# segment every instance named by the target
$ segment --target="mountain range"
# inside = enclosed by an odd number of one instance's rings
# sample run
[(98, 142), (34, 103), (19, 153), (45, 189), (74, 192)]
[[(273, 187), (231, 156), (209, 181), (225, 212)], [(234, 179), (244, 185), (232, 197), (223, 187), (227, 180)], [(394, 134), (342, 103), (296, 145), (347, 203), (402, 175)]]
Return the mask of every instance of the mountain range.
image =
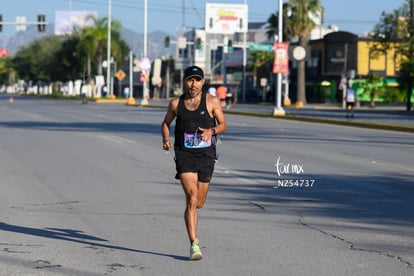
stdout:
[[(15, 55), (20, 47), (28, 45), (35, 40), (39, 39), (43, 36), (54, 35), (54, 24), (49, 24), (46, 29), (46, 32), (42, 33), (37, 31), (37, 26), (28, 26), (26, 31), (20, 31), (13, 36), (9, 37), (5, 35), (2, 36), (2, 43), (0, 44), (0, 48), (4, 48), (8, 49), (11, 56)], [(175, 55), (175, 46), (171, 45), (168, 49), (164, 47), (164, 38), (168, 35), (173, 39), (175, 37), (162, 31), (155, 31), (147, 34), (148, 47), (147, 50), (148, 57), (152, 60), (165, 55)], [(144, 52), (144, 34), (136, 32), (130, 29), (123, 28), (121, 31), (121, 37), (127, 44), (136, 56), (142, 56)]]

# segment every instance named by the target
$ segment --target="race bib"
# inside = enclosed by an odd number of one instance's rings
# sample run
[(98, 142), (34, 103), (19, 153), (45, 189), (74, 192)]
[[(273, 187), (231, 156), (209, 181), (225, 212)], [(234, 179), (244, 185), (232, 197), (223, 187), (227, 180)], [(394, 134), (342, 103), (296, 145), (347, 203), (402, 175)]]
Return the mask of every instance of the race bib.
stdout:
[(208, 141), (203, 141), (201, 137), (201, 133), (184, 133), (184, 144), (185, 148), (203, 148), (210, 147), (211, 145), (211, 139)]
[(355, 100), (355, 92), (353, 90), (349, 89), (346, 95), (346, 101), (349, 102), (354, 102)]

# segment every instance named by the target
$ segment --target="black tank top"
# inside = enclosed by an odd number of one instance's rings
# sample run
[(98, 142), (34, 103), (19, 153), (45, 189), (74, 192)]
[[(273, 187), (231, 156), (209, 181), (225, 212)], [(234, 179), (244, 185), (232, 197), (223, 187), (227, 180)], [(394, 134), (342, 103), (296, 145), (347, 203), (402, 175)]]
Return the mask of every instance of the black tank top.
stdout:
[(180, 97), (177, 110), (177, 115), (175, 129), (175, 147), (181, 150), (187, 151), (204, 153), (210, 155), (215, 159), (215, 139), (209, 143), (201, 141), (201, 131), (197, 128), (213, 128), (216, 124), (214, 118), (209, 115), (206, 102), (206, 93), (203, 92), (198, 108), (193, 111), (187, 109), (184, 104), (184, 94)]

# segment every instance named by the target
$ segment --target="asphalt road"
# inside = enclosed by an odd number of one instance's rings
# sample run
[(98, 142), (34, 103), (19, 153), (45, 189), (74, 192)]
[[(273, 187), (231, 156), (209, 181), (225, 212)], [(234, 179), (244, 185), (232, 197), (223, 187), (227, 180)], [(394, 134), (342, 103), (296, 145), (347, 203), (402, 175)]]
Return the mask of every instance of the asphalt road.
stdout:
[(0, 275), (414, 275), (414, 198), (413, 135), (409, 133), (227, 114), (229, 129), (221, 138), (218, 147), (220, 155), (205, 207), (199, 214), (199, 237), (204, 259), (197, 262), (187, 261), (189, 247), (183, 221), (184, 197), (180, 185), (174, 178), (173, 154), (161, 151), (160, 123), (166, 110), (132, 106), (116, 103), (90, 103), (84, 106), (77, 101), (66, 101), (22, 98), (16, 97), (12, 104), (6, 96), (0, 98)]

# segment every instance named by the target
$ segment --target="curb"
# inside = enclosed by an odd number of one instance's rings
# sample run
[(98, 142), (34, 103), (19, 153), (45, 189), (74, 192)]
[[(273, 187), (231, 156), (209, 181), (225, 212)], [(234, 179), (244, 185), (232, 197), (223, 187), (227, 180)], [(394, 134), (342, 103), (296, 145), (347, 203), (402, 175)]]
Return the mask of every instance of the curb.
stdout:
[(305, 116), (288, 115), (285, 119), (289, 120), (304, 121), (318, 123), (322, 123), (339, 125), (355, 127), (360, 127), (373, 129), (384, 130), (396, 131), (403, 132), (414, 133), (414, 127), (398, 125), (394, 125), (379, 123), (374, 123), (366, 121), (341, 120), (322, 118), (309, 117)]
[(127, 99), (91, 99), (93, 100), (89, 100), (97, 103), (127, 103)]
[(258, 112), (236, 111), (223, 111), (229, 114), (250, 116), (263, 117), (274, 118), (286, 120), (305, 121), (305, 122), (322, 123), (340, 125), (356, 127), (361, 127), (375, 129), (396, 131), (414, 133), (414, 127), (409, 126), (395, 125), (386, 124), (380, 123), (374, 123), (366, 121), (343, 120), (324, 118), (306, 116), (294, 115), (277, 116), (273, 116), (273, 114), (267, 113)]

